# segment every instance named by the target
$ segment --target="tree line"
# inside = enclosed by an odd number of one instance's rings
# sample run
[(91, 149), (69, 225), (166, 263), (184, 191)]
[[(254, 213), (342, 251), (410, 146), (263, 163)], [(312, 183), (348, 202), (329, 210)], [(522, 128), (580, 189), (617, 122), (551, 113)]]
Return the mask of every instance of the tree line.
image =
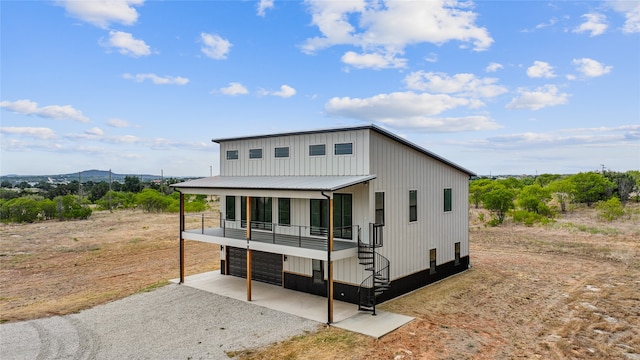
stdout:
[(471, 181), (469, 188), (469, 198), (471, 205), (478, 209), (481, 205), (493, 215), (488, 224), (493, 225), (501, 224), (508, 215), (512, 216), (514, 221), (530, 225), (537, 222), (546, 222), (553, 218), (557, 213), (570, 211), (578, 204), (583, 204), (590, 208), (595, 204), (599, 211), (599, 216), (607, 220), (613, 220), (623, 215), (625, 206), (628, 201), (640, 201), (640, 171), (616, 172), (605, 171), (601, 172), (588, 172), (569, 175), (545, 174), (535, 177), (520, 179), (513, 177), (502, 179), (492, 179), (482, 178)]
[[(60, 219), (58, 220), (86, 219), (91, 216), (93, 210), (141, 209), (146, 212), (179, 212), (179, 193), (175, 192), (169, 185), (182, 181), (181, 179), (171, 178), (164, 181), (142, 182), (137, 176), (126, 176), (123, 183), (117, 182), (109, 183), (105, 181), (97, 182), (88, 181), (80, 184), (77, 180), (64, 184), (53, 184), (43, 181), (33, 186), (25, 182), (14, 185), (4, 181), (0, 186), (0, 222), (34, 222), (39, 220)], [(198, 212), (206, 210), (208, 206), (207, 197), (203, 195), (197, 196), (185, 196), (185, 212)]]

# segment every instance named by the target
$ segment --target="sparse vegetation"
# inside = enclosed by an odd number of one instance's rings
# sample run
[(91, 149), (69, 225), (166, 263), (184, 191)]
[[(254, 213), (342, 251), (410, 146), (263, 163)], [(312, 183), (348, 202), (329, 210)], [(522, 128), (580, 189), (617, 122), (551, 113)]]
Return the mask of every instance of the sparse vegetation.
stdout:
[(598, 204), (603, 220), (612, 220), (624, 214), (625, 199), (630, 199), (632, 194), (640, 194), (640, 172), (634, 171), (619, 173), (610, 171), (602, 173), (590, 172), (565, 176), (549, 174), (540, 175), (533, 180), (527, 177), (520, 179), (512, 177), (504, 179), (478, 179), (471, 181), (469, 189), (469, 200), (477, 210), (481, 203), (485, 209), (490, 210), (493, 216), (486, 224), (492, 226), (497, 226), (503, 223), (506, 216), (510, 214), (514, 221), (529, 226), (537, 223), (544, 224), (550, 222), (556, 216), (558, 211), (565, 213), (574, 209), (578, 206), (584, 204), (590, 208), (594, 203)]

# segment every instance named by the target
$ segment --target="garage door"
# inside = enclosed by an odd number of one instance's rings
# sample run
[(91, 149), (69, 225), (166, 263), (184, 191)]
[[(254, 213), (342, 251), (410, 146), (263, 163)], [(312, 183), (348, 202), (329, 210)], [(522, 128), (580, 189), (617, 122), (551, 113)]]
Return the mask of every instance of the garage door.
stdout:
[[(278, 285), (282, 285), (282, 255), (278, 254), (256, 251), (252, 251), (252, 280)], [(228, 263), (229, 275), (246, 278), (246, 249), (230, 247), (227, 248), (228, 258)]]

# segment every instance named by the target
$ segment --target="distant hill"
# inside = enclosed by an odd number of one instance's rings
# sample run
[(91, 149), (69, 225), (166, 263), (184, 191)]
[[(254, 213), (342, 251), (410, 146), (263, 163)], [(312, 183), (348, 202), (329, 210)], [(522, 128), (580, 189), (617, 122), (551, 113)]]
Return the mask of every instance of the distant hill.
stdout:
[[(8, 181), (15, 184), (25, 181), (32, 184), (47, 181), (57, 183), (65, 183), (76, 180), (85, 183), (88, 181), (98, 182), (103, 181), (109, 181), (110, 177), (110, 172), (107, 170), (101, 170), (93, 169), (74, 173), (50, 175), (22, 175), (14, 174), (2, 176), (0, 177), (0, 181)], [(158, 180), (162, 178), (160, 175), (142, 174), (120, 174), (111, 172), (111, 180), (123, 183), (126, 176), (134, 176), (139, 178), (143, 182), (147, 181)]]

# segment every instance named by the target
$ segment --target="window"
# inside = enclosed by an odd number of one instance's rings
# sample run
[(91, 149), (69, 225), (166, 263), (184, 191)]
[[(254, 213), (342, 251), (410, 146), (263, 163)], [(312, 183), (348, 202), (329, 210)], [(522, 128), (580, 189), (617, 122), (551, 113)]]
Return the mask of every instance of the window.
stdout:
[(385, 217), (384, 210), (384, 192), (376, 192), (375, 195), (375, 223), (378, 224), (384, 224)]
[(238, 158), (238, 150), (228, 150), (226, 153), (226, 159), (229, 160), (237, 160)]
[(310, 199), (310, 235), (327, 236), (328, 220), (327, 215), (328, 204), (327, 200), (321, 199)]
[(417, 221), (417, 190), (410, 190), (409, 193), (409, 222), (413, 222)]
[(461, 265), (460, 264), (460, 242), (458, 242), (454, 244), (455, 254), (455, 263), (454, 261), (455, 266)]
[(322, 260), (312, 259), (312, 275), (313, 283), (316, 284), (324, 284), (323, 264)]
[(334, 194), (333, 208), (334, 216), (334, 238), (351, 239), (353, 238), (352, 229), (352, 194)]
[(281, 225), (289, 225), (291, 224), (290, 219), (290, 198), (279, 198), (278, 201), (278, 224)]
[(348, 155), (353, 154), (353, 143), (340, 143), (334, 145), (334, 154), (337, 155)]
[(226, 211), (225, 215), (227, 220), (235, 220), (235, 196), (226, 196), (225, 200), (226, 206)]
[(249, 152), (249, 158), (252, 159), (261, 159), (262, 157), (262, 149), (250, 149)]
[[(272, 230), (272, 198), (258, 197), (251, 197), (251, 228), (257, 229)], [(241, 226), (246, 229), (246, 196), (241, 196)]]
[(436, 249), (430, 249), (429, 258), (430, 267), (429, 272), (431, 274), (435, 274), (436, 272), (436, 264), (437, 262)]
[(448, 188), (444, 189), (444, 210), (445, 212), (449, 212), (452, 211), (452, 189)]
[(309, 148), (309, 156), (322, 156), (326, 155), (326, 145), (324, 144), (321, 144), (317, 145), (310, 145)]
[(274, 153), (275, 158), (288, 158), (289, 156), (289, 147), (276, 147), (275, 150), (275, 155)]

